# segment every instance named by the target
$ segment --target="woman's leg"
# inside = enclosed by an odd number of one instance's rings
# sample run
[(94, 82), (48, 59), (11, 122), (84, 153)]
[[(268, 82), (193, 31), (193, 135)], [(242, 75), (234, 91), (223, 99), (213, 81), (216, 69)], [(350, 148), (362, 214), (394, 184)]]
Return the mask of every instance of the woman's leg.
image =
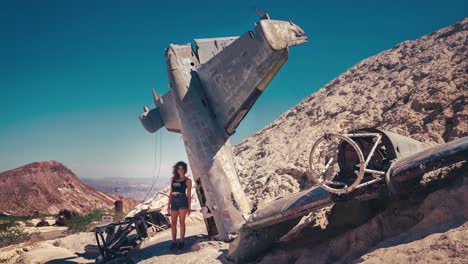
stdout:
[[(177, 230), (177, 219), (179, 215), (179, 211), (174, 211), (176, 210), (172, 211), (171, 212), (171, 224), (172, 238), (173, 242), (176, 242)], [(185, 215), (184, 216), (185, 218)]]
[(186, 230), (185, 221), (187, 209), (179, 209), (178, 212), (179, 216), (180, 230), (180, 236), (181, 242), (184, 242), (185, 236), (185, 228)]

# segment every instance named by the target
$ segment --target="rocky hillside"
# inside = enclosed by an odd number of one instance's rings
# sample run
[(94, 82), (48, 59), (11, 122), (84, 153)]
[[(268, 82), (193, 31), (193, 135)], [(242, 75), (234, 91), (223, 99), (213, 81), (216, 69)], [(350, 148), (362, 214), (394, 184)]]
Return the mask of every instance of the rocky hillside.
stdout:
[[(49, 161), (45, 162), (35, 162), (15, 169), (0, 173), (0, 212), (5, 212), (16, 215), (26, 215), (31, 214), (37, 211), (41, 213), (56, 213), (63, 209), (75, 210), (79, 212), (85, 212), (97, 208), (112, 208), (117, 198), (98, 191), (81, 181), (72, 171), (62, 164), (56, 161)], [(123, 202), (129, 206), (134, 206), (135, 202), (128, 200)]]
[[(303, 190), (312, 184), (307, 180), (308, 156), (313, 143), (325, 132), (344, 132), (355, 128), (376, 127), (402, 134), (432, 145), (438, 144), (468, 135), (468, 105), (465, 100), (468, 93), (468, 18), (458, 23), (413, 41), (406, 41), (392, 48), (360, 62), (282, 115), (269, 125), (235, 146), (234, 150), (241, 181), (250, 200), (259, 207), (276, 197)], [(468, 162), (423, 176), (422, 187), (403, 200), (397, 199), (344, 203), (305, 217), (274, 249), (256, 260), (261, 263), (308, 263), (312, 258), (317, 263), (460, 263), (466, 263), (468, 251), (466, 246), (468, 210), (465, 205), (468, 201)]]
[(306, 171), (308, 167), (308, 156), (313, 143), (325, 132), (342, 132), (357, 128), (370, 127), (377, 127), (398, 133), (433, 145), (449, 141), (468, 135), (468, 106), (466, 100), (468, 89), (468, 17), (456, 24), (412, 41), (406, 41), (392, 48), (360, 62), (328, 83), (317, 92), (308, 97), (264, 128), (235, 146), (234, 151), (240, 178), (248, 196), (254, 205), (265, 203), (277, 196), (301, 190), (310, 186), (306, 179)]

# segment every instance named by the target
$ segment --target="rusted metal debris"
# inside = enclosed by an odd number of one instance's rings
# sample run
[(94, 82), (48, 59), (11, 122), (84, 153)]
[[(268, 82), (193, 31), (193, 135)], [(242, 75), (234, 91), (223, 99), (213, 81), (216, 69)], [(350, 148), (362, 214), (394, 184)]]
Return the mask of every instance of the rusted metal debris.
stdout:
[(145, 210), (136, 214), (132, 217), (128, 217), (123, 220), (115, 222), (109, 224), (105, 224), (95, 227), (94, 230), (97, 245), (101, 254), (97, 262), (103, 262), (118, 257), (126, 255), (128, 251), (134, 248), (143, 240), (149, 237), (153, 234), (164, 230), (170, 228), (171, 224), (168, 218), (162, 214), (160, 210)]

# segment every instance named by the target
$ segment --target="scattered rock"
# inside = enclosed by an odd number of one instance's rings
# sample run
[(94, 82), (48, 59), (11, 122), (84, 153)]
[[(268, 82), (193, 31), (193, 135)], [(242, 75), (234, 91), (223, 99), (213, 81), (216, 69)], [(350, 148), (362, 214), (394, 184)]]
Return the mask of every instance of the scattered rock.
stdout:
[(41, 221), (36, 224), (36, 228), (37, 227), (49, 226), (49, 224), (46, 220), (42, 219)]

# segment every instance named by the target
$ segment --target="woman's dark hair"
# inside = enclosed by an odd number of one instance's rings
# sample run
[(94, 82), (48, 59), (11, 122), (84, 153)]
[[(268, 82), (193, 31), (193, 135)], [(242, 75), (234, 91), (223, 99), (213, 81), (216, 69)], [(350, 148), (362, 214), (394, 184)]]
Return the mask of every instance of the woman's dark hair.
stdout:
[(178, 170), (179, 166), (182, 166), (184, 170), (185, 174), (187, 171), (187, 164), (185, 162), (181, 161), (177, 162), (173, 167), (173, 176), (175, 180), (179, 180), (180, 175), (179, 177)]

